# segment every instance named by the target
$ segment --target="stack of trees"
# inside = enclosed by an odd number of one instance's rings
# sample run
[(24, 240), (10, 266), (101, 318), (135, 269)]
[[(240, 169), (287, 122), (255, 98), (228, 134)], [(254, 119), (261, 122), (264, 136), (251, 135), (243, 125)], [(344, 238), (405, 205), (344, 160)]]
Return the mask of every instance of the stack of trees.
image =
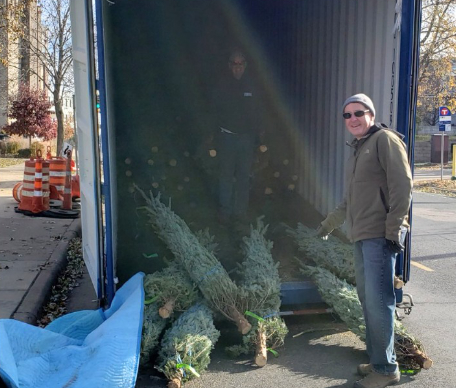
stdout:
[[(242, 280), (237, 284), (232, 280), (216, 256), (216, 245), (208, 230), (193, 233), (184, 221), (160, 201), (160, 196), (147, 195), (137, 187), (147, 204), (142, 208), (148, 215), (149, 221), (156, 233), (165, 243), (174, 256), (174, 260), (164, 270), (146, 276), (144, 283), (147, 301), (152, 304), (145, 306), (146, 314), (142, 350), (143, 364), (149, 362), (151, 353), (158, 343), (158, 337), (166, 325), (165, 320), (172, 322), (172, 327), (164, 336), (160, 353), (158, 367), (170, 380), (169, 387), (179, 387), (182, 382), (195, 377), (208, 366), (210, 351), (217, 340), (219, 333), (213, 326), (212, 313), (217, 313), (234, 322), (242, 336), (242, 343), (232, 348), (231, 354), (251, 353), (255, 355), (255, 363), (263, 367), (267, 361), (267, 351), (277, 354), (275, 349), (283, 344), (288, 331), (284, 322), (278, 315), (280, 308), (280, 282), (278, 267), (271, 254), (272, 243), (265, 238), (267, 227), (259, 218), (256, 227), (251, 226), (250, 235), (244, 238), (241, 248), (245, 258), (240, 267)], [(174, 321), (179, 312), (183, 314)]]
[[(353, 273), (354, 269), (352, 260), (347, 260), (349, 245), (342, 242), (333, 236), (328, 242), (317, 237), (315, 232), (300, 224), (296, 231), (292, 232), (301, 251), (305, 253), (306, 263), (299, 261), (303, 273), (313, 279), (317, 286), (322, 299), (331, 306), (352, 332), (364, 340), (366, 331), (362, 307), (358, 297), (354, 282), (355, 277)], [(421, 342), (410, 334), (401, 322), (395, 320), (395, 349), (400, 367), (410, 370), (418, 371), (422, 368), (429, 369), (432, 365), (432, 361), (427, 355)], [(340, 262), (345, 265), (336, 265), (331, 261), (337, 261), (337, 257), (333, 256), (329, 261), (324, 256), (327, 250), (326, 244), (340, 254)], [(340, 278), (340, 274), (344, 274), (344, 278), (351, 279), (350, 283)], [(313, 261), (314, 265), (309, 265), (308, 261)], [(321, 247), (321, 252), (317, 247)]]

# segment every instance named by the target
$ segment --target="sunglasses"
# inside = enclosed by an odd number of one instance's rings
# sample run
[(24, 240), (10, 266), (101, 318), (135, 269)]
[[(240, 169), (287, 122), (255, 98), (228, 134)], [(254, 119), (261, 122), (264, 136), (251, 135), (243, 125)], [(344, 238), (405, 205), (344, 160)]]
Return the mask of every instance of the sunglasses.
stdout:
[[(370, 110), (358, 110), (353, 113), (354, 115), (355, 116), (359, 118), (365, 115), (365, 113), (370, 112)], [(346, 112), (348, 113), (343, 113), (343, 118), (346, 119), (350, 119), (352, 117), (352, 113), (350, 113)]]
[(233, 66), (245, 66), (246, 62), (231, 62), (229, 63)]

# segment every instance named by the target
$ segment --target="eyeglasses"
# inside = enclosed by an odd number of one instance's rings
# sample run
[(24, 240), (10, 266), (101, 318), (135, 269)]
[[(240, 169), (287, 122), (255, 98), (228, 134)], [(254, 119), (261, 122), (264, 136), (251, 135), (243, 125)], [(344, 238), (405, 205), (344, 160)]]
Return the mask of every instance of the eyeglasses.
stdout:
[[(365, 113), (370, 112), (370, 110), (358, 110), (353, 113), (355, 117), (361, 117), (365, 115)], [(343, 118), (346, 119), (346, 120), (351, 118), (352, 117), (352, 113), (347, 112), (348, 113), (343, 113)]]

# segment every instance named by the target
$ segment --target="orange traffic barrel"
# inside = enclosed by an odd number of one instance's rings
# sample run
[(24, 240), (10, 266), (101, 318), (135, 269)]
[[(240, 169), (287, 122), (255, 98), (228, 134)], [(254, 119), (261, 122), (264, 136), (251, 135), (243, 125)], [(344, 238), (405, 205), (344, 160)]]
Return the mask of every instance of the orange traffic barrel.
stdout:
[(75, 199), (80, 198), (80, 182), (79, 175), (73, 175), (71, 179), (72, 180), (71, 191), (72, 195), (72, 199)]
[(51, 194), (51, 199), (62, 199), (64, 192), (66, 172), (66, 158), (53, 158), (48, 160), (49, 164), (49, 181), (50, 185), (55, 187), (56, 191), (58, 192), (58, 196), (54, 198), (54, 190)]
[(32, 158), (25, 162), (25, 166), (23, 183), (20, 201), (18, 208), (20, 210), (30, 211), (34, 213), (38, 213), (49, 209), (49, 163), (41, 158), (41, 152), (39, 149), (38, 158)]
[(21, 195), (23, 184), (23, 182), (19, 182), (14, 185), (12, 193), (15, 200), (20, 203), (21, 199)]

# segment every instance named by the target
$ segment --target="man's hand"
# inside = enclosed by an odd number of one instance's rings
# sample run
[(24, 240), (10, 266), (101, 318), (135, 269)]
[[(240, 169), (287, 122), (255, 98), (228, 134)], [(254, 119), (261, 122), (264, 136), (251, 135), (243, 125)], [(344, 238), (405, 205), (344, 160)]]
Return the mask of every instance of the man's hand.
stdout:
[(327, 229), (321, 224), (320, 224), (317, 229), (316, 234), (317, 232), (317, 237), (318, 237), (324, 240), (327, 240), (331, 232)]
[(405, 247), (399, 242), (391, 240), (386, 239), (386, 243), (391, 252), (398, 254), (402, 252), (403, 251)]

